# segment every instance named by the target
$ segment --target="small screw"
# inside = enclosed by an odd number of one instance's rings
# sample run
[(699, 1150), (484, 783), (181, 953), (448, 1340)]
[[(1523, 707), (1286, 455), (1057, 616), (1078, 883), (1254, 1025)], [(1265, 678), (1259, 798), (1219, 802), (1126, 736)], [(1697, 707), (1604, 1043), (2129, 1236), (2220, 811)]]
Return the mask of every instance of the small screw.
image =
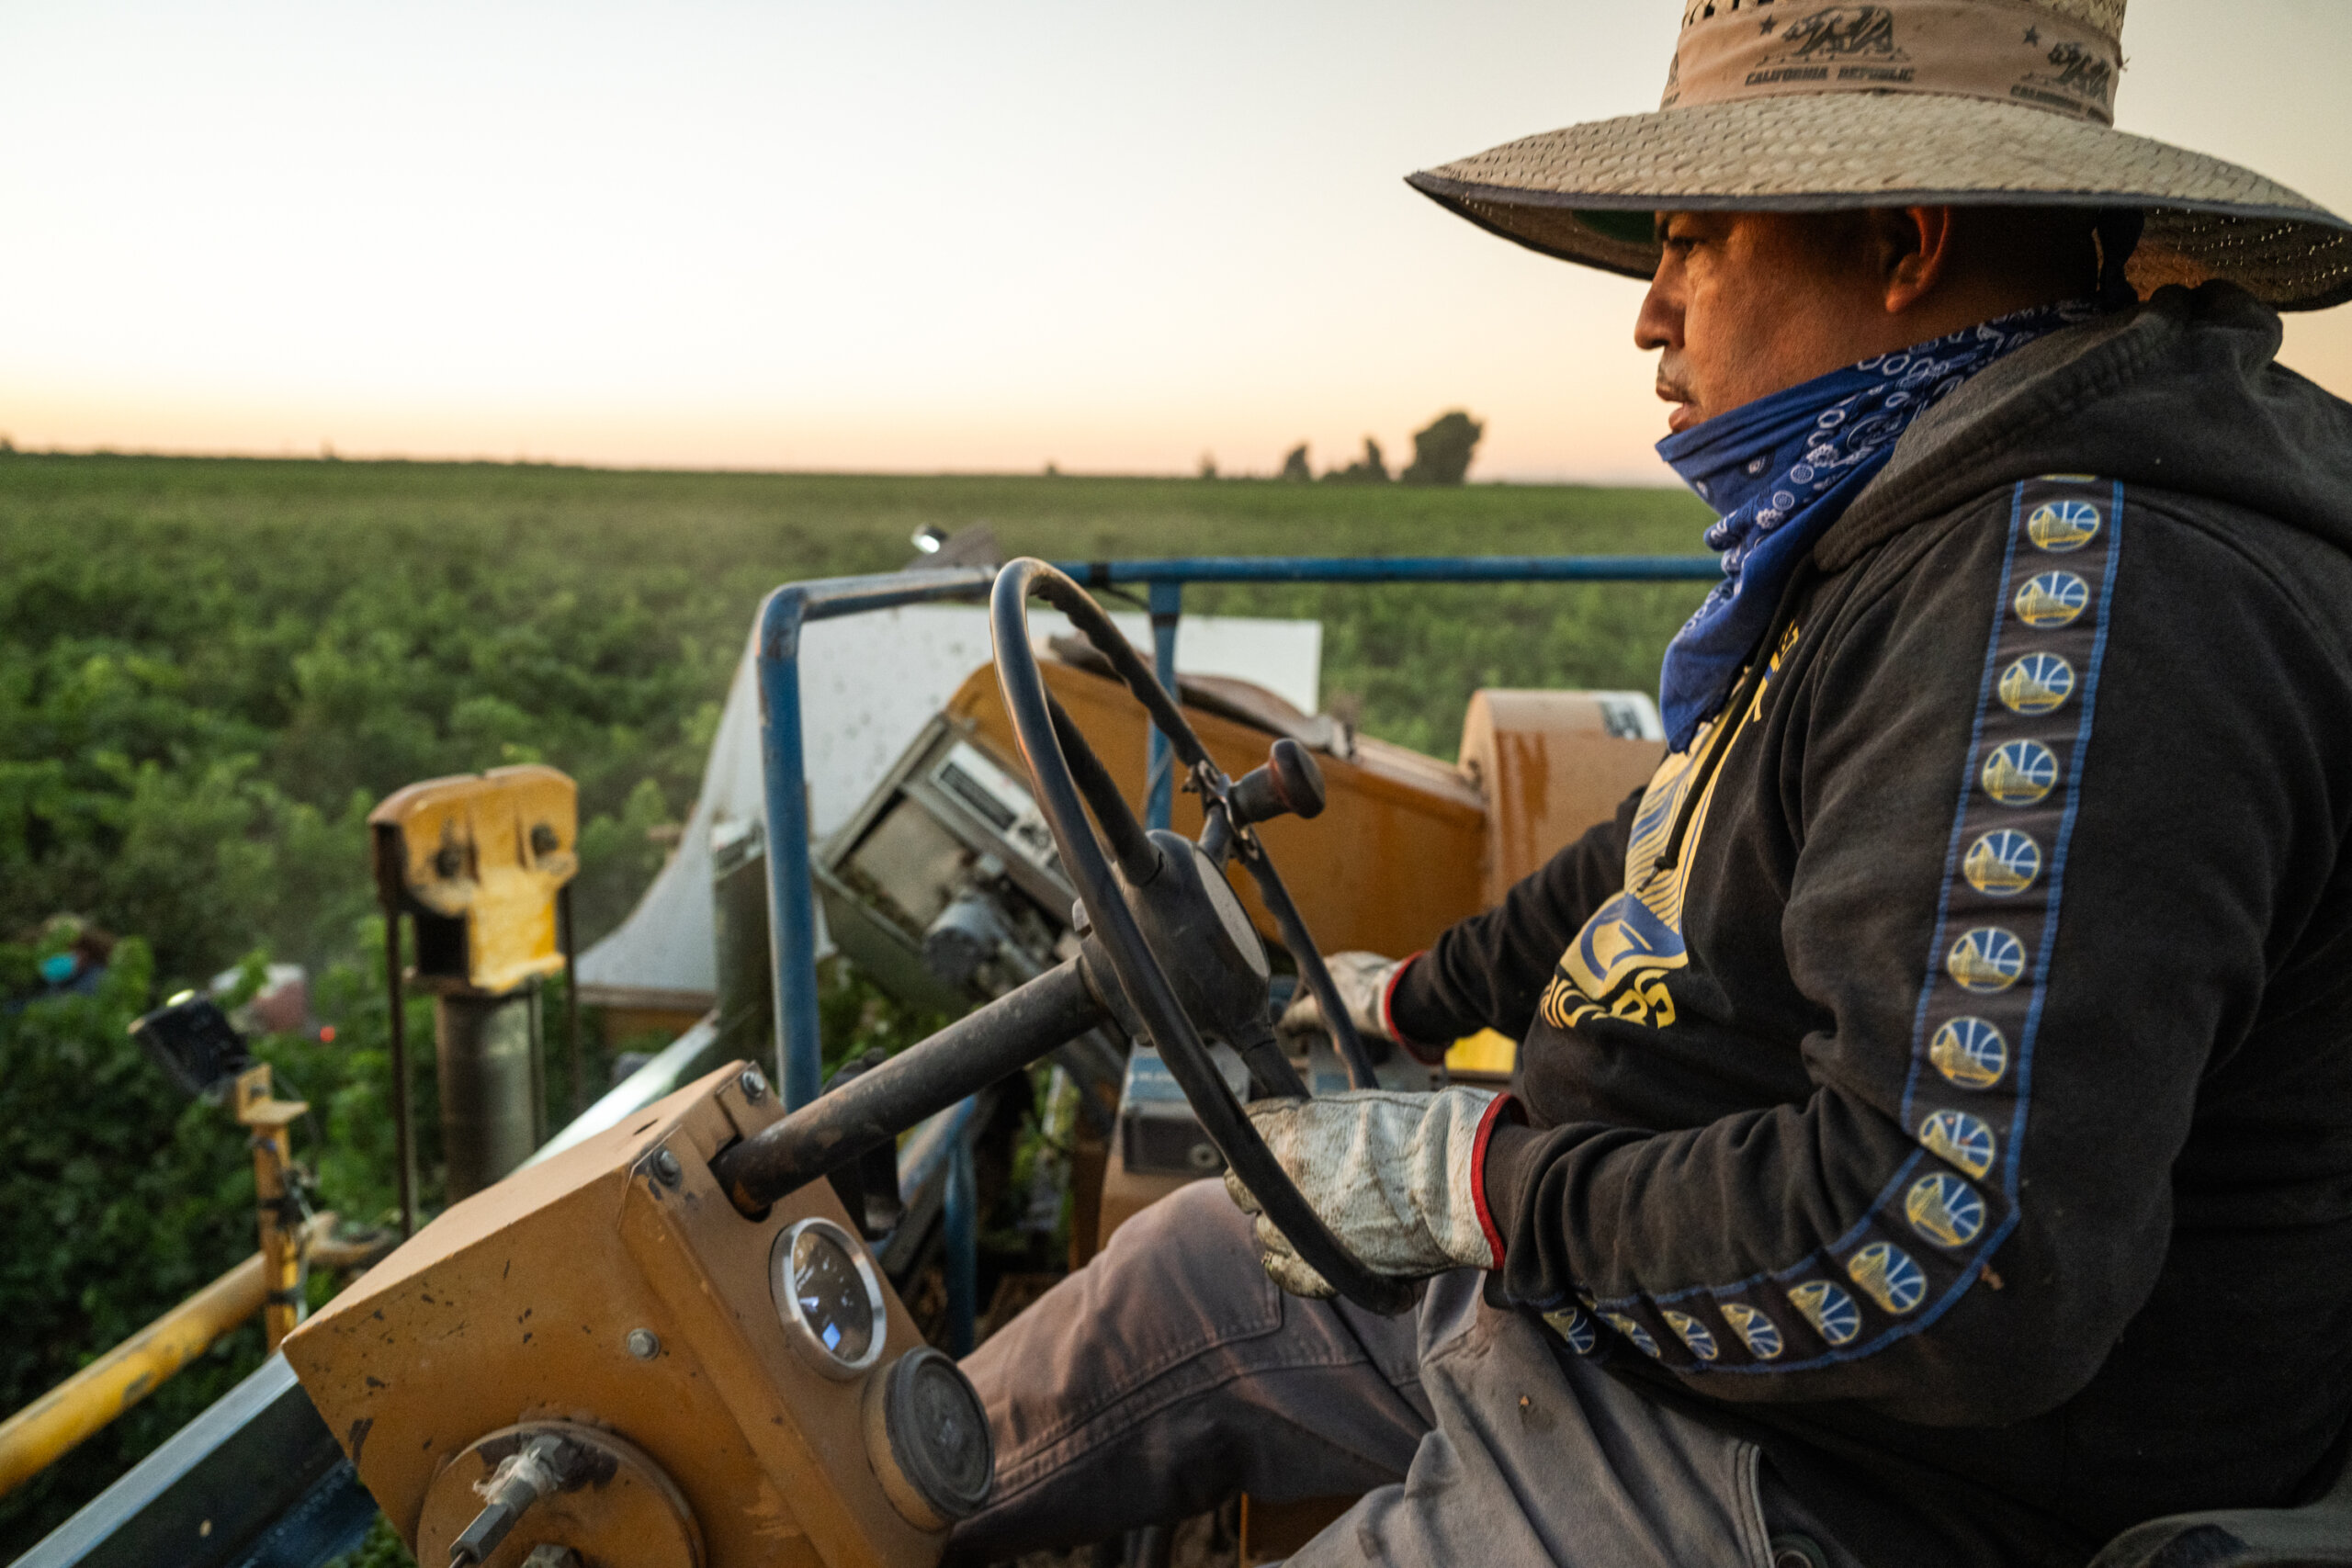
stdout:
[(650, 1361), (660, 1355), (662, 1348), (658, 1336), (649, 1329), (640, 1327), (629, 1331), (625, 1341), (627, 1350), (630, 1356), (642, 1361)]
[(560, 840), (556, 830), (550, 824), (541, 823), (534, 826), (530, 831), (529, 842), (532, 852), (537, 856), (551, 855), (560, 847)]
[(683, 1168), (675, 1154), (666, 1146), (656, 1152), (652, 1163), (655, 1174), (664, 1185), (674, 1188), (679, 1185), (683, 1175)]
[(759, 1104), (764, 1100), (767, 1090), (767, 1083), (760, 1070), (755, 1066), (745, 1069), (740, 1076), (739, 1082), (746, 1100), (752, 1104)]

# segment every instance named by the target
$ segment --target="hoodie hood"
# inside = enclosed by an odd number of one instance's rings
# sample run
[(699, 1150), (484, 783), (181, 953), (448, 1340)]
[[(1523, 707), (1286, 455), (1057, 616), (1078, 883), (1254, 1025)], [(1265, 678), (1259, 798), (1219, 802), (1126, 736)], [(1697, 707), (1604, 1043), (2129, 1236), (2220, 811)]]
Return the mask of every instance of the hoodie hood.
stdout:
[(2195, 289), (2167, 287), (2133, 310), (2052, 334), (1984, 371), (1905, 432), (1887, 467), (1815, 546), (1814, 559), (1825, 570), (1841, 570), (1899, 532), (2004, 485), (2050, 473), (2080, 472), (2254, 511), (2352, 554), (2352, 406), (2275, 361), (2282, 333), (2278, 313), (2233, 284), (2214, 282)]

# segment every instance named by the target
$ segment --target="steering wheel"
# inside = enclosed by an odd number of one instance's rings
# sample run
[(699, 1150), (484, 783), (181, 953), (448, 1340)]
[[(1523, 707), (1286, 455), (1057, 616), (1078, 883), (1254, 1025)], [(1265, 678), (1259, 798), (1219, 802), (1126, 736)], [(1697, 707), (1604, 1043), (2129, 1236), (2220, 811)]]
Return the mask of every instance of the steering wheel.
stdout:
[[(1235, 1048), (1261, 1094), (1306, 1098), (1308, 1092), (1279, 1046), (1269, 1021), (1270, 972), (1262, 943), (1223, 874), (1227, 860), (1240, 859), (1310, 988), (1357, 1087), (1375, 1087), (1369, 1061), (1323, 961), (1251, 824), (1286, 811), (1311, 818), (1322, 809), (1322, 782), (1308, 753), (1291, 740), (1277, 741), (1269, 765), (1233, 782), (1212, 761), (1171, 697), (1100, 606), (1070, 578), (1044, 561), (1024, 558), (1007, 564), (996, 578), (989, 608), (998, 681), (1043, 814), (1080, 899), (1075, 918), (1100, 1002), (1121, 1022), (1157, 1049), (1215, 1145), (1296, 1252), (1345, 1298), (1372, 1312), (1393, 1315), (1411, 1303), (1410, 1283), (1374, 1273), (1354, 1258), (1314, 1213), (1216, 1069), (1203, 1032)], [(1142, 704), (1203, 801), (1205, 825), (1198, 843), (1170, 831), (1143, 829), (1097, 757), (1045, 685), (1028, 629), (1027, 606), (1033, 595), (1065, 614)]]

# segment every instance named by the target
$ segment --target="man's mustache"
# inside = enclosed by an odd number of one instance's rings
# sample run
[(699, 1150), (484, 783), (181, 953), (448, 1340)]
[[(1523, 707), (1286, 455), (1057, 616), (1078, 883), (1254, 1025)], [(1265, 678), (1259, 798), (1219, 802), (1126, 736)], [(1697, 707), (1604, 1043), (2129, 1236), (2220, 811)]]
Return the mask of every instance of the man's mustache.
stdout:
[(1679, 403), (1696, 402), (1696, 399), (1682, 367), (1668, 358), (1662, 357), (1657, 374), (1655, 384), (1657, 394), (1663, 400)]

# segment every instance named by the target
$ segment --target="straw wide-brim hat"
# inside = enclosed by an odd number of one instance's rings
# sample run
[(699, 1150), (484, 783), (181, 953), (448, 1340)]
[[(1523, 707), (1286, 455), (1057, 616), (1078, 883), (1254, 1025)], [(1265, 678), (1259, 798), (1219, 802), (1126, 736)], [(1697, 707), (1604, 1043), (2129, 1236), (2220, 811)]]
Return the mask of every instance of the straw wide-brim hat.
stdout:
[(2281, 310), (2324, 308), (2352, 298), (2352, 224), (2263, 175), (2211, 157), (2111, 129), (2126, 0), (1880, 0), (1874, 4), (1823, 4), (1821, 0), (1683, 0), (1686, 13), (1660, 110), (1568, 127), (1514, 141), (1409, 177), (1412, 186), (1472, 221), (1544, 254), (1630, 276), (1648, 277), (1659, 258), (1651, 216), (1665, 209), (1811, 210), (1922, 204), (2076, 207), (2142, 211), (2146, 222), (2127, 276), (2143, 293), (2165, 284), (2229, 279)]

